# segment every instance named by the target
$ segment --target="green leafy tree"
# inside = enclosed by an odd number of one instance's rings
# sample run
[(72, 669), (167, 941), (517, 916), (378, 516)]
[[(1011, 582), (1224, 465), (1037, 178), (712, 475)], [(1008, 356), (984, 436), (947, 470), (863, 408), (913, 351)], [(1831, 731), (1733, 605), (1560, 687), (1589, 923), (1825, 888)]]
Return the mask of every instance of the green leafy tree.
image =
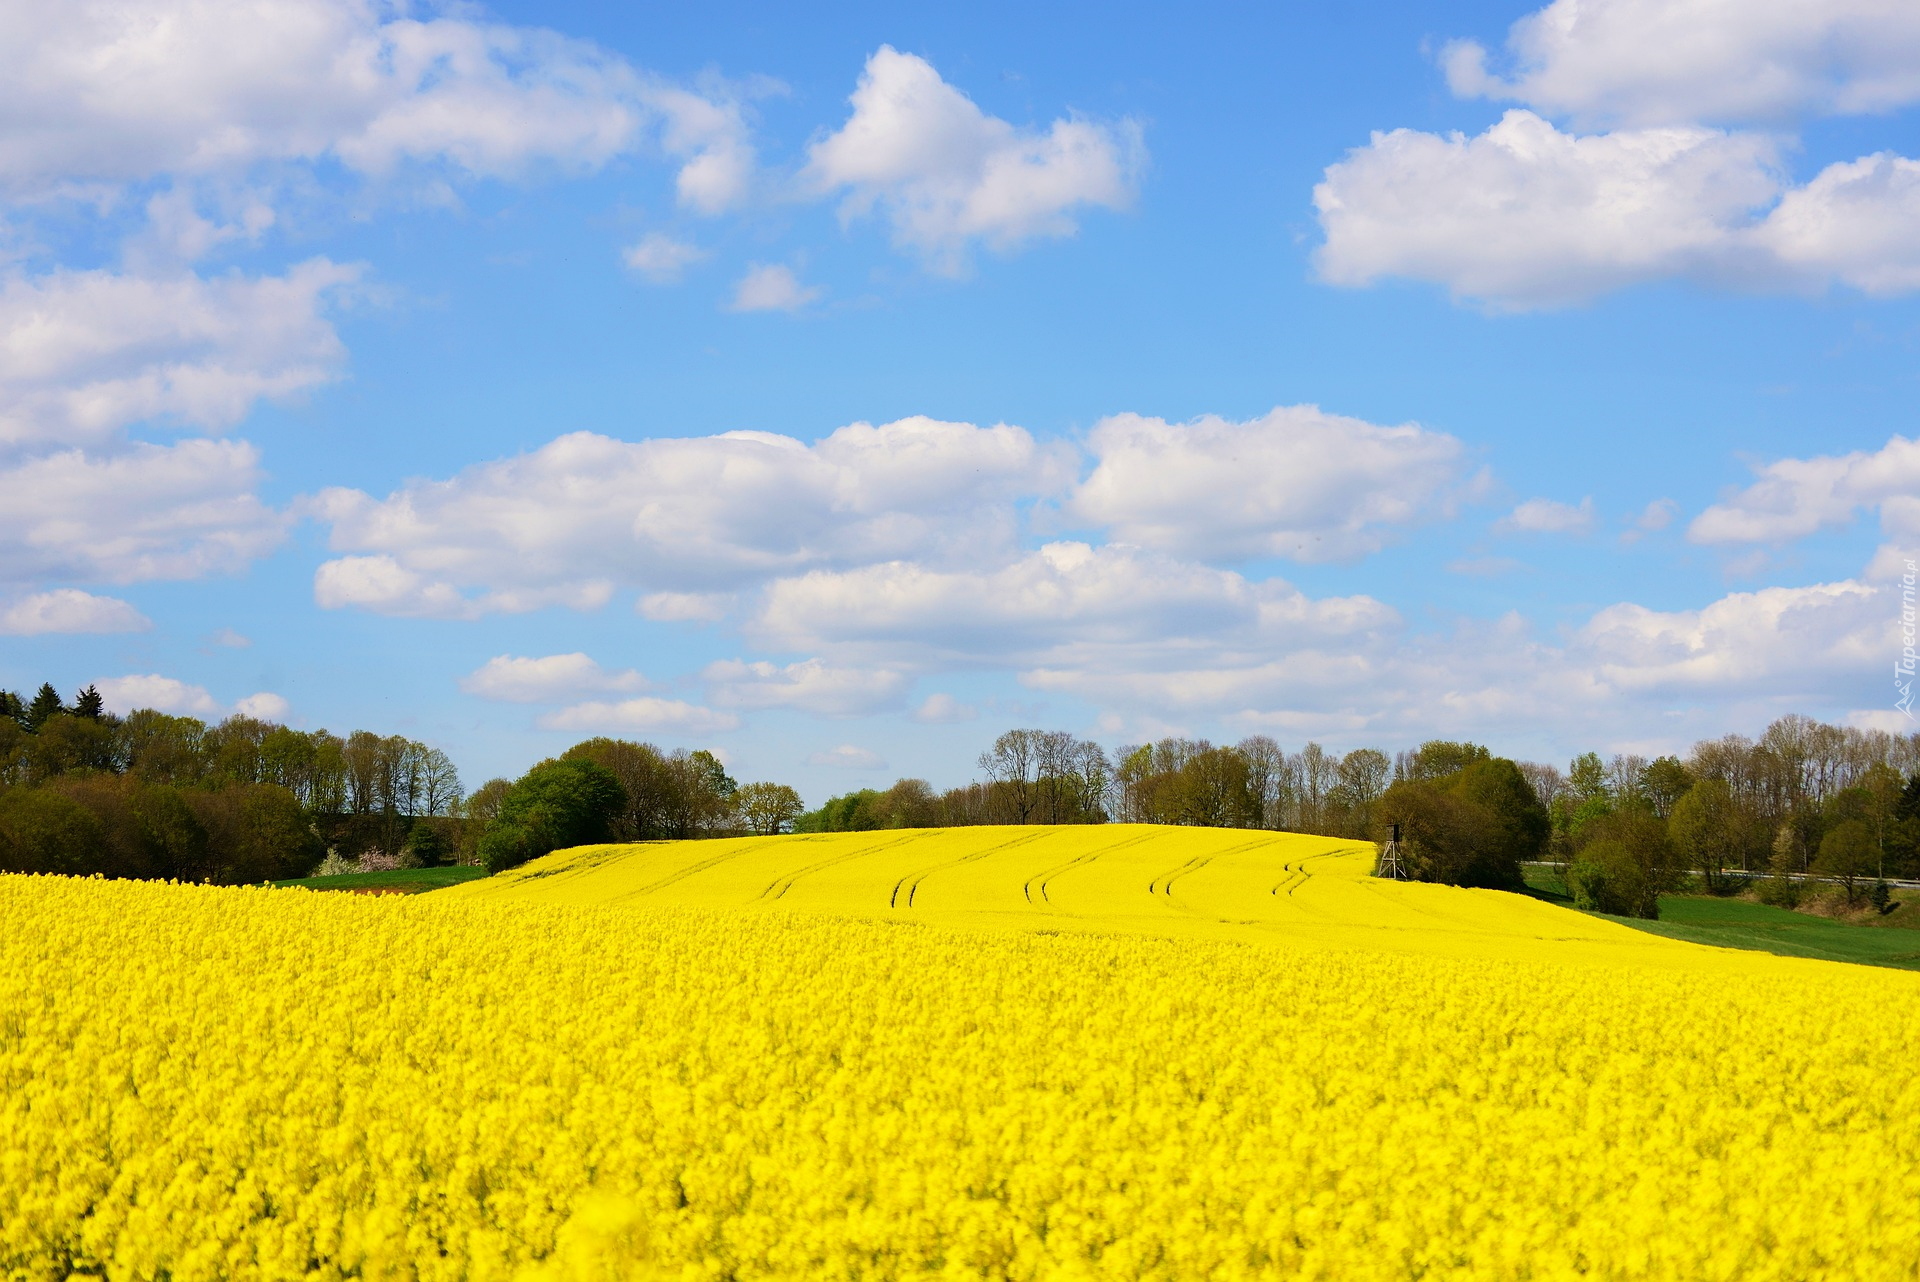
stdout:
[(1611, 793), (1606, 765), (1596, 752), (1588, 752), (1575, 757), (1570, 763), (1566, 779), (1567, 786), (1574, 798), (1577, 806), (1596, 800), (1611, 799)]
[(1839, 881), (1849, 904), (1857, 901), (1858, 882), (1873, 875), (1878, 851), (1872, 828), (1860, 819), (1848, 819), (1837, 824), (1826, 833), (1821, 842), (1812, 870), (1817, 875)]
[(609, 771), (589, 761), (564, 759), (544, 762), (534, 767), (502, 797), (497, 817), (479, 841), (478, 854), (491, 874), (511, 868), (561, 848), (610, 840), (612, 823), (627, 802), (619, 780)]
[(107, 839), (102, 823), (85, 805), (46, 789), (14, 788), (0, 796), (0, 871), (80, 875), (92, 872)]
[(1601, 838), (1587, 843), (1576, 856), (1567, 876), (1577, 908), (1616, 915), (1650, 919), (1658, 918), (1658, 887), (1641, 855), (1624, 840)]
[(734, 795), (735, 803), (742, 820), (750, 832), (761, 835), (774, 835), (785, 831), (803, 814), (804, 806), (798, 793), (791, 786), (757, 781), (741, 786)]
[(1677, 803), (1694, 785), (1694, 778), (1686, 766), (1674, 756), (1663, 756), (1650, 763), (1642, 773), (1640, 783), (1642, 793), (1657, 815), (1663, 818), (1669, 817)]
[(1743, 834), (1746, 820), (1726, 780), (1711, 777), (1696, 784), (1678, 797), (1668, 818), (1669, 833), (1677, 852), (1700, 874), (1710, 892), (1719, 893), (1726, 889), (1726, 870), (1740, 860), (1745, 844)]

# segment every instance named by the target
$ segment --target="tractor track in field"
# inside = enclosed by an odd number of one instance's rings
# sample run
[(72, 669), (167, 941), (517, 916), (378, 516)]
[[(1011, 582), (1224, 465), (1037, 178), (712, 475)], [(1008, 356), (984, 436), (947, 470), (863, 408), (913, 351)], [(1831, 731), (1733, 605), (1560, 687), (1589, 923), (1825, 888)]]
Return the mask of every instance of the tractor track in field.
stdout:
[(779, 839), (769, 838), (763, 841), (748, 843), (726, 852), (694, 863), (659, 880), (628, 893), (628, 898), (650, 895), (673, 884), (755, 850), (761, 849)]
[(802, 867), (777, 877), (757, 898), (763, 900), (779, 900), (802, 878), (859, 857), (894, 848), (925, 837), (934, 830), (912, 830), (908, 834), (839, 854)]
[(1180, 878), (1198, 871), (1219, 858), (1257, 848), (1268, 843), (1271, 838), (1261, 838), (1225, 848), (1202, 856), (1195, 856), (1179, 866), (1155, 877), (1148, 885), (1149, 895), (1163, 894), (1171, 900), (1174, 882)]
[(1057, 827), (1045, 827), (1036, 832), (963, 856), (947, 860), (906, 875), (897, 881), (889, 900), (889, 907), (900, 907), (901, 890), (907, 891), (904, 907), (913, 908), (919, 885), (933, 873), (975, 862), (995, 854), (1042, 839), (1059, 831)]
[(1033, 893), (1037, 882), (1042, 902), (1051, 904), (1048, 887), (1052, 879), (1072, 869), (1094, 861), (1103, 855), (1109, 854), (1153, 840), (1159, 834), (1149, 833), (1135, 836), (1096, 851), (1072, 858), (1033, 875), (1023, 885), (1023, 894), (1029, 903), (1033, 903)]

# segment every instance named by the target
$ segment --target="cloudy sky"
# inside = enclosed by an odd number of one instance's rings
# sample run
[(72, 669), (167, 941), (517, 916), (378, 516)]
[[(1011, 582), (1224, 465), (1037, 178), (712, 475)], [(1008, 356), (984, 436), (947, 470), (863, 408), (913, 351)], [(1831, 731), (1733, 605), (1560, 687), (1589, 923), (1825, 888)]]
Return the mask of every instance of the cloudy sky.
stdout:
[(1169, 733), (1395, 748), (1442, 734), (1554, 761), (1582, 748), (1662, 750), (1795, 711), (1893, 729), (1900, 575), (1920, 528), (1920, 8), (1902, 0), (1637, 0), (1246, 8), (534, 3), (413, 7), (341, 0), (6, 0), (0, 7), (0, 686), (97, 684), (113, 704), (412, 734), (448, 749), (471, 785), (597, 732), (721, 750), (741, 777), (793, 781), (810, 798), (907, 774), (960, 783), (983, 742), (1015, 723), (1069, 729), (1114, 744)]

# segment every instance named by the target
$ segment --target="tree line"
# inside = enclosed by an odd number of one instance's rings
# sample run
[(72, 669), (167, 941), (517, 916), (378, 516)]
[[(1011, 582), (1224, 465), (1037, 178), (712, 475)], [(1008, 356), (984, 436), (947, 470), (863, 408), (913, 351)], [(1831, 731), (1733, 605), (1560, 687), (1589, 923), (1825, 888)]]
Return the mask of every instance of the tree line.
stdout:
[(1685, 758), (1581, 753), (1563, 770), (1554, 765), (1496, 757), (1482, 744), (1437, 740), (1392, 755), (1372, 747), (1337, 754), (1311, 742), (1291, 753), (1265, 735), (1226, 745), (1182, 737), (1122, 747), (1114, 753), (1063, 732), (1013, 729), (979, 756), (980, 780), (939, 793), (919, 778), (835, 797), (795, 821), (801, 832), (989, 824), (1133, 822), (1283, 830), (1380, 842), (1398, 825), (1404, 861), (1416, 878), (1465, 885), (1516, 888), (1526, 861), (1559, 863), (1579, 905), (1624, 915), (1653, 916), (1658, 896), (1692, 874), (1716, 891), (1739, 879), (1763, 879), (1762, 897), (1788, 904), (1804, 892), (1804, 877), (1830, 878), (1851, 899), (1892, 877), (1920, 877), (1920, 735), (1899, 736), (1791, 715), (1775, 721), (1757, 740), (1735, 735), (1698, 742)]
[(304, 875), (328, 855), (432, 863), (447, 859), (458, 847), (465, 815), (459, 774), (444, 751), (410, 739), (358, 730), (344, 737), (322, 730), (308, 732), (237, 714), (215, 724), (147, 709), (112, 715), (91, 685), (67, 704), (49, 683), (29, 699), (0, 690), (0, 871), (94, 874), (239, 884)]

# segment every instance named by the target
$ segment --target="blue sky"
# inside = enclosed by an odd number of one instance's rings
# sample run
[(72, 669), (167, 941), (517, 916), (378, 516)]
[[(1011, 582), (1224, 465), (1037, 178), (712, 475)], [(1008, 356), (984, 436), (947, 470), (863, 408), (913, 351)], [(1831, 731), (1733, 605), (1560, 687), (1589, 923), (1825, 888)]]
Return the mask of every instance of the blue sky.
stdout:
[(741, 777), (793, 781), (810, 799), (909, 773), (956, 784), (998, 729), (1036, 723), (1120, 743), (1168, 733), (1395, 748), (1445, 734), (1552, 761), (1586, 748), (1663, 751), (1795, 711), (1911, 734), (1894, 682), (1905, 558), (1920, 554), (1920, 445), (1913, 444), (1920, 277), (1920, 21), (1866, 0), (1755, 3), (1731, 31), (1708, 0), (1527, 5), (1114, 9), (701, 6), (674, 13), (587, 4), (399, 8), (321, 0), (149, 4), (16, 7), (0, 30), (0, 686), (99, 684), (113, 703), (404, 732), (446, 748), (473, 785), (597, 732), (721, 750)]

